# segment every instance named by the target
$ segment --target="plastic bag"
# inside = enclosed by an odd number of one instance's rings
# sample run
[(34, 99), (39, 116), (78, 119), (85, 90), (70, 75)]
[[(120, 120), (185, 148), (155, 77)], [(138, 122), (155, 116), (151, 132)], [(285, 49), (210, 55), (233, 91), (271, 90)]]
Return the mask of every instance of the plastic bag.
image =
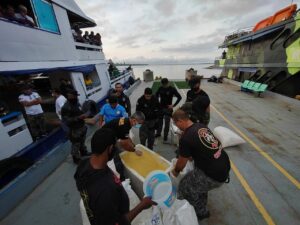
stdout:
[(163, 225), (198, 225), (198, 220), (193, 206), (189, 204), (190, 203), (186, 200), (178, 200), (177, 198), (171, 208), (164, 208), (162, 209), (163, 219)]
[(84, 206), (83, 201), (84, 200), (80, 199), (80, 205), (79, 203), (80, 209), (82, 220), (82, 225), (90, 225), (90, 224), (86, 211)]
[(122, 186), (123, 186), (128, 196), (130, 203), (130, 210), (134, 208), (135, 206), (139, 204), (140, 201), (138, 197), (134, 191), (132, 189), (130, 183), (130, 179), (126, 179), (126, 180), (122, 182)]
[[(176, 187), (176, 190), (178, 186), (180, 181), (186, 174), (194, 169), (194, 161), (191, 161), (189, 160), (186, 165), (184, 169), (180, 172), (180, 174), (176, 177), (171, 173), (173, 172), (170, 172), (170, 176), (172, 184)], [(176, 164), (177, 160), (176, 158), (175, 158), (171, 160), (172, 167), (174, 168)]]
[[(153, 206), (149, 209), (145, 211), (147, 211), (147, 215), (143, 215), (143, 217), (138, 221), (137, 222), (135, 218), (132, 222), (131, 225), (164, 225), (162, 219), (162, 213), (161, 209), (157, 206)], [(138, 215), (139, 217), (145, 210)]]
[[(136, 194), (132, 189), (130, 183), (130, 179), (126, 179), (126, 180), (122, 182), (122, 186), (123, 186), (128, 196), (130, 204), (130, 210), (134, 208), (135, 206), (139, 204), (140, 200)], [(151, 209), (144, 210), (136, 216), (134, 220), (131, 223), (131, 225), (151, 225), (152, 209), (150, 208)], [(149, 223), (144, 222), (146, 221), (149, 222)], [(148, 218), (148, 221), (145, 219)]]
[(110, 162), (109, 160), (107, 164), (108, 166), (118, 178), (120, 178), (120, 174), (117, 172), (114, 162), (114, 160), (111, 160)]
[(213, 132), (214, 134), (218, 139), (221, 143), (223, 148), (237, 145), (245, 143), (245, 140), (243, 139), (238, 135), (229, 129), (225, 127), (219, 126), (215, 128)]
[(151, 225), (163, 225), (162, 219), (161, 210), (158, 206), (154, 206), (153, 205), (152, 210)]

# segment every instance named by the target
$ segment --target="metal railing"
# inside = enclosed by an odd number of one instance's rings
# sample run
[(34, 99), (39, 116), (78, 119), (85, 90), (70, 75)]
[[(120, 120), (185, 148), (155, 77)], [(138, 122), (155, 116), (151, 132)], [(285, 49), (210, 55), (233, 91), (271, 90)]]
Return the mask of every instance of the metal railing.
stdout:
[(231, 40), (244, 36), (252, 32), (253, 26), (252, 27), (242, 28), (235, 31), (225, 36), (224, 44), (225, 43), (226, 43)]

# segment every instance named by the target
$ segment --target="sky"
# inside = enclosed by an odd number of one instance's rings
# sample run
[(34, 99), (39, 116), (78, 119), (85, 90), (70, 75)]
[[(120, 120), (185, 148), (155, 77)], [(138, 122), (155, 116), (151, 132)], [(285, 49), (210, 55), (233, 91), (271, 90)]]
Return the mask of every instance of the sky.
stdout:
[[(226, 35), (242, 28), (253, 27), (256, 23), (265, 18), (272, 15), (277, 11), (291, 4), (291, 1), (285, 0), (75, 0), (79, 6), (90, 18), (94, 19), (97, 24), (92, 30), (101, 34), (103, 45), (103, 50), (107, 59), (111, 59), (115, 62), (136, 63), (188, 63), (211, 62), (222, 53), (223, 49), (217, 47), (223, 42)], [(294, 3), (300, 4), (300, 0), (296, 0)]]

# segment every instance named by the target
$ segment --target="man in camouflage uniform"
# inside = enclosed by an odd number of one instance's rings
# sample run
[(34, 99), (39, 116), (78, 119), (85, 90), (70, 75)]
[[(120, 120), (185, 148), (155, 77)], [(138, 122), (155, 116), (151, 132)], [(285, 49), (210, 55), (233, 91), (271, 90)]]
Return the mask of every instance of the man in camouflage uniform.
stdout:
[(188, 161), (192, 159), (194, 162), (195, 168), (186, 174), (179, 183), (178, 188), (178, 199), (186, 199), (195, 209), (198, 219), (201, 220), (209, 217), (211, 213), (207, 210), (208, 192), (209, 191), (220, 186), (229, 179), (230, 163), (229, 158), (226, 152), (224, 151), (220, 142), (213, 134), (208, 127), (201, 123), (193, 123), (190, 119), (188, 114), (179, 108), (173, 115), (174, 124), (183, 132), (179, 142), (179, 156), (175, 166), (171, 173), (176, 178), (185, 167)]
[(81, 158), (81, 156), (84, 156), (88, 154), (85, 144), (86, 135), (87, 131), (84, 120), (87, 116), (82, 112), (81, 107), (78, 101), (78, 95), (77, 91), (72, 90), (67, 93), (67, 101), (62, 108), (61, 113), (62, 117), (62, 121), (68, 126), (69, 130), (68, 136), (72, 144), (71, 154), (73, 158), (74, 164), (78, 164)]

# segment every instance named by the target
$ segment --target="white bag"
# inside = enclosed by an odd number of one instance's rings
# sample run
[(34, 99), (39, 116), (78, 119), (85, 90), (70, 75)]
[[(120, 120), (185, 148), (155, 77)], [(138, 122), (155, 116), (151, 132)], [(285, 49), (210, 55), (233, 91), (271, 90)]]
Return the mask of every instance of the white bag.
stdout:
[(114, 162), (113, 158), (110, 162), (109, 160), (107, 164), (108, 166), (118, 178), (120, 178), (120, 174), (117, 172)]
[(153, 206), (152, 209), (151, 225), (163, 225), (161, 209), (157, 206)]
[(87, 215), (86, 210), (84, 206), (83, 201), (84, 200), (80, 199), (80, 205), (79, 203), (81, 215), (82, 221), (82, 225), (90, 225), (90, 223)]
[(225, 127), (219, 126), (215, 128), (213, 134), (219, 139), (221, 143), (223, 148), (224, 148), (241, 144), (245, 143), (245, 140), (243, 139), (238, 135), (229, 129)]
[[(132, 189), (130, 184), (130, 180), (128, 179), (126, 179), (126, 180), (122, 182), (122, 186), (123, 186), (128, 196), (130, 204), (130, 211), (140, 203), (140, 200), (136, 194)], [(133, 225), (151, 225), (150, 220), (151, 222), (152, 212), (152, 208), (144, 210), (140, 213), (139, 213), (131, 223)], [(145, 223), (146, 219), (147, 218), (149, 219), (149, 223)]]
[[(177, 188), (181, 179), (189, 172), (193, 170), (194, 170), (194, 161), (191, 161), (189, 160), (186, 165), (184, 169), (180, 172), (180, 174), (176, 177), (171, 173), (173, 172), (170, 172), (170, 176), (172, 184)], [(177, 160), (176, 158), (175, 158), (171, 160), (172, 168), (174, 168), (176, 164)]]
[(139, 204), (140, 201), (138, 197), (134, 191), (132, 189), (130, 183), (130, 179), (126, 179), (126, 180), (122, 182), (122, 186), (123, 186), (128, 196), (130, 204), (130, 210), (134, 208), (135, 206)]
[(191, 206), (187, 200), (180, 200), (176, 199), (171, 208), (164, 208), (162, 209), (163, 217), (163, 225), (198, 225), (198, 220), (193, 206)]
[[(134, 225), (164, 225), (163, 221), (162, 220), (162, 213), (161, 209), (157, 206), (152, 206), (151, 208), (146, 211), (150, 210), (151, 214), (149, 215), (144, 216), (138, 223), (135, 222), (135, 218), (131, 224)], [(138, 216), (142, 213), (145, 211), (142, 211)]]

